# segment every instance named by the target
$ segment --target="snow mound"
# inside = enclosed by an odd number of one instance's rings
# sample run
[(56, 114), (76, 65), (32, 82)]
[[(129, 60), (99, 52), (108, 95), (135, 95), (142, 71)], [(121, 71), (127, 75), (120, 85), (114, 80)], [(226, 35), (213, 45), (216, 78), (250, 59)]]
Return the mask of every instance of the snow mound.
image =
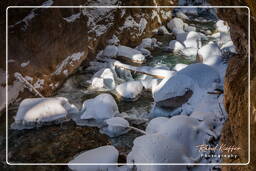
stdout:
[[(182, 146), (174, 141), (168, 137), (158, 134), (150, 134), (148, 135), (140, 136), (133, 141), (134, 145), (131, 152), (128, 154), (127, 158), (127, 162), (130, 163), (184, 163), (189, 162), (191, 161), (187, 158)], [(185, 171), (186, 167), (181, 165), (182, 166), (174, 165), (176, 166), (164, 165), (137, 165), (135, 170), (146, 171), (150, 170), (151, 171), (174, 170)]]
[(184, 32), (183, 28), (184, 24), (182, 20), (179, 18), (174, 18), (167, 23), (167, 28), (170, 29), (174, 34), (175, 32), (175, 34)]
[(160, 125), (161, 125), (168, 121), (169, 119), (166, 117), (159, 117), (152, 119), (148, 124), (146, 128), (146, 133), (149, 134), (153, 134), (159, 132), (159, 129)]
[(179, 63), (180, 64), (176, 64), (173, 68), (173, 70), (178, 71), (182, 70), (183, 69), (189, 65), (185, 64)]
[(119, 45), (118, 47), (118, 51), (117, 56), (127, 58), (125, 59), (130, 60), (136, 63), (143, 63), (145, 59), (145, 56), (139, 51), (135, 49), (130, 48), (130, 47)]
[[(96, 171), (105, 170), (103, 171), (111, 170), (115, 169), (116, 166), (112, 165), (97, 165), (97, 163), (117, 163), (119, 153), (117, 149), (113, 146), (107, 145), (108, 146), (104, 146), (93, 149), (82, 153), (77, 156), (72, 160), (70, 161), (68, 166), (71, 170), (80, 171)], [(70, 165), (77, 163), (95, 163), (95, 165)]]
[(112, 45), (107, 45), (109, 46), (106, 46), (102, 53), (102, 56), (105, 57), (110, 57), (108, 58), (116, 57), (116, 56), (118, 52), (118, 48), (116, 46)]
[(25, 129), (29, 129), (34, 127), (38, 124), (43, 123), (56, 121), (65, 119), (68, 113), (76, 113), (78, 112), (77, 108), (73, 105), (69, 103), (67, 99), (63, 97), (56, 97), (52, 98), (30, 98), (26, 99), (21, 102), (17, 113), (15, 117), (15, 121), (11, 126), (12, 129), (19, 129), (17, 130)]
[(191, 78), (194, 82), (198, 84), (200, 88), (206, 89), (211, 88), (215, 88), (214, 85), (219, 83), (220, 82), (220, 78), (219, 74), (213, 67), (203, 64), (198, 63), (196, 64), (191, 64), (186, 67), (178, 72), (177, 71), (177, 75), (185, 75)]
[(115, 117), (105, 120), (105, 122), (106, 126), (102, 128), (101, 128), (100, 132), (105, 134), (109, 136), (110, 137), (116, 137), (123, 134), (127, 133), (129, 130), (128, 131), (129, 126), (129, 122), (126, 120), (120, 117)]
[(198, 53), (201, 58), (202, 58), (202, 62), (205, 64), (210, 65), (214, 65), (219, 63), (222, 59), (222, 54), (220, 49), (216, 43), (211, 42), (199, 49)]
[(179, 41), (175, 40), (171, 40), (169, 43), (169, 48), (175, 52), (177, 52), (185, 48)]
[(83, 103), (82, 110), (82, 114), (80, 118), (83, 119), (88, 119), (103, 120), (108, 119), (113, 117), (118, 113), (119, 113), (117, 104), (116, 103), (113, 97), (109, 94), (104, 93), (102, 94), (101, 94), (92, 99), (87, 100)]
[(94, 89), (105, 89), (110, 90), (114, 89), (116, 85), (115, 84), (114, 74), (110, 68), (104, 68), (95, 73), (93, 77), (92, 78), (92, 82), (91, 87)]
[(141, 93), (143, 89), (143, 86), (141, 82), (139, 81), (128, 81), (130, 82), (123, 83), (119, 85), (116, 87), (116, 91), (120, 97), (121, 96), (123, 99), (128, 100), (134, 100), (138, 98), (138, 97)]

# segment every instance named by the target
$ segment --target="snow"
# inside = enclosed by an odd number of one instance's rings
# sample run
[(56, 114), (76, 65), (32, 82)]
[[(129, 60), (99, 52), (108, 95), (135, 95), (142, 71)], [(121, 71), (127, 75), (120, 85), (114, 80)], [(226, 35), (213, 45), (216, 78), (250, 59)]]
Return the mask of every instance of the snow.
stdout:
[(173, 70), (178, 71), (182, 70), (183, 69), (189, 65), (186, 64), (179, 63), (177, 64), (173, 67)]
[(169, 119), (166, 117), (157, 117), (153, 119), (152, 119), (148, 124), (146, 128), (146, 133), (149, 134), (153, 134), (159, 132), (159, 130), (160, 126), (166, 123)]
[(184, 20), (189, 20), (189, 17), (181, 11), (179, 11), (176, 13), (176, 17), (180, 18)]
[(162, 22), (157, 10), (152, 10), (152, 14), (151, 18), (153, 21), (156, 17), (158, 22), (160, 24), (162, 24)]
[(158, 83), (158, 79), (144, 79), (146, 80), (141, 80), (141, 82), (145, 90), (152, 90), (154, 86), (155, 87)]
[(220, 76), (218, 72), (212, 67), (204, 64), (198, 63), (196, 64), (191, 64), (189, 65), (185, 68), (179, 71), (176, 75), (185, 75), (189, 77), (199, 85), (199, 87), (204, 89), (213, 88), (213, 84), (214, 85), (220, 82)]
[(128, 100), (132, 100), (137, 98), (141, 93), (143, 89), (143, 86), (141, 82), (139, 81), (128, 81), (130, 82), (123, 83), (117, 86), (116, 89), (117, 94), (123, 98)]
[(141, 36), (144, 31), (146, 27), (148, 22), (147, 21), (145, 18), (140, 18), (140, 22), (138, 24), (132, 16), (128, 16), (125, 21), (123, 26), (119, 28), (121, 29), (120, 30), (126, 29), (129, 28), (136, 28), (138, 29), (138, 33), (135, 35), (140, 36)]
[(115, 72), (116, 72), (118, 77), (126, 81), (130, 81), (134, 80), (132, 75), (130, 71), (123, 68), (117, 67), (115, 67)]
[(154, 38), (144, 38), (139, 46), (139, 48), (150, 49), (151, 50), (158, 46), (157, 44), (157, 40)]
[[(97, 163), (101, 164), (102, 163), (117, 163), (118, 159), (119, 152), (118, 151), (114, 146), (107, 145), (105, 146), (100, 147), (90, 150), (86, 151), (80, 154), (70, 161), (68, 166), (71, 170), (80, 171), (101, 171), (113, 170), (118, 166), (112, 165), (97, 165)], [(95, 163), (95, 165), (70, 165), (77, 163)]]
[(116, 103), (114, 98), (109, 94), (104, 93), (94, 97), (96, 98), (86, 100), (83, 104), (81, 112), (82, 114), (80, 118), (83, 119), (90, 119), (101, 120), (105, 120), (113, 117), (118, 113), (119, 113), (117, 104)]
[(100, 56), (107, 57), (111, 57), (109, 58), (113, 57), (117, 57), (116, 56), (118, 52), (118, 48), (116, 46), (112, 45), (108, 45), (108, 47), (107, 45), (103, 51), (102, 55)]
[(145, 59), (145, 58), (144, 54), (143, 56), (141, 52), (135, 49), (133, 49), (129, 47), (120, 45), (119, 47), (118, 45), (118, 51), (117, 56), (124, 57), (128, 59), (133, 61), (134, 62), (139, 63), (143, 63)]
[[(128, 154), (127, 158), (127, 162), (132, 163), (186, 163), (191, 161), (187, 158), (182, 146), (176, 142), (168, 137), (164, 136), (160, 134), (150, 134), (148, 135), (140, 136), (134, 140), (134, 146), (132, 147), (132, 151)], [(172, 165), (174, 166), (166, 165), (136, 165), (136, 169), (133, 170), (147, 171), (174, 170), (184, 171), (186, 170), (186, 166), (178, 165)]]
[(177, 52), (185, 48), (179, 41), (175, 40), (171, 40), (169, 43), (169, 45), (170, 49), (174, 51), (175, 52)]
[(192, 48), (186, 48), (181, 50), (180, 53), (185, 56), (189, 57), (193, 57), (197, 56), (198, 50), (199, 49), (195, 48), (191, 47)]
[(107, 44), (110, 45), (114, 45), (118, 46), (120, 42), (120, 41), (116, 35), (113, 35), (111, 39), (107, 40)]
[(81, 12), (79, 12), (79, 13), (71, 15), (71, 16), (64, 18), (63, 19), (69, 23), (71, 23), (75, 21), (76, 19), (80, 18)]
[(188, 27), (184, 27), (184, 29), (186, 32), (195, 31), (196, 31), (196, 27), (190, 26), (186, 26)]
[(182, 42), (185, 46), (185, 47), (190, 48), (190, 47), (195, 48), (200, 48), (202, 45), (201, 39), (201, 35), (197, 32), (193, 31), (189, 31), (191, 32), (185, 33), (182, 35), (185, 36), (176, 40), (178, 40)]
[(209, 42), (208, 44), (199, 49), (198, 53), (201, 58), (202, 56), (202, 62), (205, 64), (209, 65), (213, 65), (217, 64), (221, 61), (222, 55), (221, 51), (217, 44), (212, 42)]
[(229, 32), (230, 31), (230, 27), (226, 25), (224, 21), (222, 20), (218, 20), (216, 23), (216, 27), (217, 31), (222, 32)]
[(176, 33), (180, 33), (184, 32), (183, 27), (184, 23), (183, 22), (180, 18), (173, 18), (172, 20), (167, 23), (167, 28), (171, 30), (172, 32), (176, 34)]
[(161, 35), (161, 34), (164, 35), (170, 35), (170, 33), (165, 26), (162, 26), (158, 28), (157, 33)]
[(73, 105), (70, 104), (66, 98), (62, 97), (57, 97), (53, 98), (32, 98), (26, 99), (21, 102), (17, 113), (15, 117), (15, 121), (11, 126), (12, 129), (26, 129), (33, 128), (34, 124), (45, 122), (51, 122), (57, 120), (64, 119), (68, 113), (74, 113), (78, 112), (77, 108)]
[(106, 126), (102, 128), (101, 128), (100, 132), (105, 134), (109, 136), (110, 137), (116, 137), (123, 134), (127, 133), (129, 130), (128, 131), (129, 126), (129, 122), (126, 120), (120, 117), (115, 117), (105, 120), (105, 122)]
[(91, 87), (94, 89), (100, 89), (111, 90), (115, 88), (116, 84), (115, 85), (115, 80), (113, 71), (109, 68), (102, 68), (102, 69), (95, 73), (93, 77), (92, 78), (92, 82)]
[(30, 63), (29, 59), (28, 61), (27, 61), (23, 63), (22, 62), (20, 66), (23, 68), (29, 65)]
[(39, 79), (33, 84), (34, 88), (38, 89), (42, 89), (44, 84), (44, 80), (43, 79)]
[(64, 69), (71, 65), (72, 66), (73, 66), (75, 62), (79, 61), (80, 59), (84, 54), (84, 52), (76, 52), (78, 53), (74, 53), (63, 60), (61, 63), (57, 65), (56, 69), (53, 73), (54, 75), (58, 75), (61, 74)]
[(54, 2), (51, 0), (47, 0), (49, 1), (45, 1), (41, 6), (51, 6)]
[(236, 48), (234, 44), (233, 45), (233, 41), (229, 41), (227, 42), (221, 46), (221, 50), (224, 52), (238, 53), (236, 51)]

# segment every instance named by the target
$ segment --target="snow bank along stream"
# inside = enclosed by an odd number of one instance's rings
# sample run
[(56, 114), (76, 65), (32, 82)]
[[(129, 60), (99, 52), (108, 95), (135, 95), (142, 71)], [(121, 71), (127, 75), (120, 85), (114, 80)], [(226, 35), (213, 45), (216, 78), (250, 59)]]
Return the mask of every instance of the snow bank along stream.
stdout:
[(219, 157), (203, 157), (196, 146), (205, 144), (211, 146), (218, 144), (222, 127), (227, 117), (223, 104), (223, 82), (228, 59), (236, 51), (231, 39), (228, 25), (217, 17), (213, 9), (175, 9), (173, 19), (168, 22), (166, 26), (161, 26), (158, 30), (154, 30), (155, 36), (143, 39), (140, 45), (136, 47), (127, 47), (113, 41), (109, 40), (107, 46), (99, 52), (94, 61), (91, 61), (87, 67), (81, 67), (75, 75), (71, 76), (57, 93), (56, 97), (44, 98), (25, 99), (20, 104), (14, 122), (11, 126), (12, 131), (37, 128), (46, 124), (69, 122), (73, 121), (80, 127), (99, 127), (98, 134), (104, 134), (109, 137), (111, 145), (99, 147), (79, 154), (72, 159), (69, 163), (118, 163), (118, 156), (122, 154), (128, 163), (135, 163), (135, 166), (68, 166), (73, 170), (130, 170), (135, 169), (144, 171), (149, 170), (155, 171), (170, 170), (204, 170), (219, 169), (215, 166), (146, 166), (136, 165), (136, 163), (211, 163), (222, 162)]

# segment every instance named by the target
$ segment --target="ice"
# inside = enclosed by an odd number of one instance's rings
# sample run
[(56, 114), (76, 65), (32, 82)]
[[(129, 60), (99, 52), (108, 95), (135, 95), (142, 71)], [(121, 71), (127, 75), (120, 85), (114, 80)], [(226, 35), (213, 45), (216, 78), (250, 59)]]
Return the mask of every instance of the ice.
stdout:
[(118, 52), (117, 56), (123, 57), (127, 58), (127, 59), (137, 63), (143, 63), (145, 59), (145, 56), (139, 51), (135, 49), (130, 48), (126, 46), (119, 45), (118, 48)]
[(178, 71), (182, 70), (183, 69), (189, 65), (186, 64), (179, 63), (177, 64), (173, 67), (173, 70)]
[(101, 71), (96, 72), (92, 78), (92, 82), (91, 86), (93, 89), (110, 90), (114, 89), (116, 85), (115, 83), (115, 79), (113, 71), (109, 68), (104, 68), (100, 70)]
[(171, 40), (169, 43), (169, 45), (170, 49), (174, 51), (175, 52), (177, 52), (185, 48), (179, 41), (175, 40)]
[(107, 45), (103, 51), (102, 55), (100, 56), (107, 57), (113, 58), (111, 57), (116, 57), (118, 52), (118, 48), (116, 46), (112, 45), (108, 45), (108, 47)]
[(117, 114), (119, 113), (117, 104), (116, 104), (115, 100), (111, 95), (106, 93), (103, 93), (99, 95), (92, 99), (87, 100), (83, 103), (81, 119), (90, 119), (101, 120), (105, 120), (113, 117)]
[(77, 108), (73, 105), (69, 103), (67, 99), (63, 97), (55, 97), (53, 98), (31, 98), (25, 99), (21, 102), (17, 113), (15, 117), (15, 121), (11, 126), (12, 129), (29, 129), (35, 127), (37, 123), (38, 124), (43, 123), (56, 121), (61, 120), (65, 120), (67, 114), (72, 113), (76, 113), (78, 112)]
[(208, 44), (199, 49), (198, 53), (199, 55), (202, 59), (202, 63), (209, 65), (213, 65), (217, 64), (221, 61), (222, 55), (221, 51), (217, 44), (212, 42), (209, 42)]
[[(84, 152), (75, 157), (70, 161), (68, 166), (71, 170), (78, 171), (104, 171), (113, 170), (118, 166), (112, 165), (100, 165), (98, 164), (107, 163), (117, 163), (118, 159), (119, 152), (118, 151), (114, 146), (106, 145), (108, 146), (104, 146), (100, 147), (90, 150)], [(77, 163), (95, 163), (95, 165), (70, 165)]]
[[(191, 161), (187, 158), (187, 157), (183, 149), (183, 147), (174, 140), (170, 139), (170, 138), (160, 134), (151, 134), (147, 135), (141, 136), (134, 140), (134, 145), (131, 152), (128, 154), (127, 158), (127, 162), (130, 163), (182, 163), (186, 163)], [(160, 171), (171, 170), (184, 171), (186, 170), (186, 166), (178, 165), (172, 165), (174, 166), (168, 165), (136, 165), (134, 169), (134, 170), (147, 171)]]
[(167, 28), (170, 29), (174, 34), (175, 32), (175, 34), (184, 32), (183, 28), (184, 24), (182, 20), (179, 18), (173, 18), (172, 20), (167, 23)]
[(123, 134), (127, 133), (129, 130), (129, 122), (126, 120), (120, 117), (114, 117), (109, 119), (108, 119), (104, 121), (106, 125), (102, 128), (101, 128), (100, 132), (105, 134), (109, 136), (110, 137), (116, 137)]
[(139, 81), (128, 81), (130, 82), (123, 83), (117, 86), (116, 89), (117, 94), (123, 98), (123, 99), (128, 100), (133, 100), (137, 99), (139, 95), (140, 95), (143, 89), (143, 86), (141, 82)]

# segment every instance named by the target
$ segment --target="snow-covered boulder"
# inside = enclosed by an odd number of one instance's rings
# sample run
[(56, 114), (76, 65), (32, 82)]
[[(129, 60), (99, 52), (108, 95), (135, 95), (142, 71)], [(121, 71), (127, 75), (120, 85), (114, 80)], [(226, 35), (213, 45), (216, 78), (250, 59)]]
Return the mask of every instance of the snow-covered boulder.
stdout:
[(177, 17), (182, 19), (185, 20), (189, 20), (189, 17), (181, 11), (178, 11), (176, 14)]
[(159, 130), (160, 126), (169, 120), (167, 117), (157, 117), (153, 119), (148, 123), (148, 124), (146, 128), (146, 133), (149, 134), (153, 134), (159, 132)]
[(198, 52), (198, 49), (193, 47), (189, 47), (191, 48), (185, 48), (180, 51), (180, 55), (181, 54), (188, 57), (196, 57)]
[(154, 86), (155, 87), (158, 83), (158, 79), (151, 79), (153, 78), (149, 79), (141, 80), (141, 82), (145, 90), (152, 90)]
[(127, 133), (129, 130), (129, 122), (126, 120), (120, 117), (114, 117), (109, 119), (108, 119), (103, 122), (105, 122), (105, 126), (102, 128), (101, 128), (100, 132), (105, 134), (109, 136), (110, 137), (114, 137)]
[(118, 48), (116, 46), (112, 45), (107, 45), (109, 46), (106, 46), (102, 53), (102, 57), (110, 57), (108, 58), (116, 57), (116, 56), (118, 52)]
[(141, 82), (139, 81), (128, 81), (130, 82), (123, 83), (117, 86), (116, 89), (117, 95), (124, 99), (125, 100), (134, 100), (138, 98), (141, 93), (143, 89), (143, 86)]
[(169, 43), (169, 47), (172, 51), (173, 49), (173, 52), (177, 52), (185, 48), (179, 41), (175, 40), (171, 40)]
[(102, 94), (101, 94), (92, 99), (87, 100), (83, 103), (82, 110), (82, 114), (80, 118), (83, 119), (84, 119), (105, 120), (113, 117), (117, 114), (119, 113), (117, 104), (116, 103), (114, 98), (109, 94), (104, 93)]
[(222, 59), (222, 55), (221, 51), (219, 47), (216, 43), (210, 42), (208, 44), (199, 49), (198, 54), (201, 61), (202, 59), (202, 63), (209, 65), (214, 65), (219, 63)]
[(232, 42), (231, 40), (227, 42), (221, 46), (221, 51), (224, 53), (237, 53), (236, 50), (236, 48), (234, 44), (233, 45), (233, 40)]
[(189, 65), (185, 64), (179, 63), (180, 64), (176, 64), (173, 68), (173, 70), (178, 71), (182, 70), (183, 69)]
[(151, 50), (158, 46), (157, 43), (157, 39), (153, 38), (144, 38), (139, 46), (140, 48), (149, 49)]
[(176, 75), (185, 75), (191, 78), (195, 83), (199, 85), (200, 88), (205, 89), (212, 88), (216, 88), (212, 86), (216, 86), (220, 81), (220, 76), (218, 72), (212, 67), (204, 64), (199, 63), (195, 64), (191, 64), (185, 68), (179, 71)]
[(230, 31), (230, 27), (222, 20), (218, 20), (216, 23), (216, 27), (217, 31), (222, 32), (229, 32)]
[(41, 124), (49, 122), (64, 120), (69, 113), (76, 113), (78, 112), (77, 108), (73, 105), (69, 103), (67, 99), (63, 97), (55, 97), (51, 98), (31, 98), (25, 99), (21, 102), (19, 106), (18, 111), (14, 119), (15, 121), (11, 126), (12, 129), (30, 129)]
[(115, 79), (114, 74), (110, 68), (104, 68), (100, 70), (101, 71), (96, 72), (92, 78), (92, 82), (91, 87), (94, 89), (105, 89), (110, 90), (114, 89), (116, 85), (115, 84)]
[(170, 33), (165, 26), (162, 26), (158, 28), (157, 33), (160, 35), (170, 35)]
[[(185, 147), (183, 147), (173, 139), (171, 139), (168, 137), (164, 136), (160, 134), (150, 134), (148, 135), (140, 136), (134, 140), (132, 150), (128, 155), (127, 158), (127, 162), (130, 163), (188, 163), (192, 162), (187, 156), (183, 149)], [(136, 165), (134, 169), (136, 170), (145, 171), (164, 171), (170, 170), (185, 171), (187, 166), (181, 165)]]
[(117, 56), (120, 57), (124, 58), (126, 60), (131, 61), (135, 63), (143, 63), (145, 60), (145, 56), (139, 51), (135, 49), (125, 46), (119, 45), (118, 47), (118, 51)]
[(201, 39), (201, 35), (197, 32), (193, 31), (190, 31), (190, 32), (177, 35), (177, 40), (178, 40), (184, 44), (186, 46), (184, 47), (191, 48), (189, 47), (196, 48), (200, 48), (202, 45)]
[(175, 34), (184, 32), (183, 28), (184, 24), (182, 20), (179, 18), (174, 18), (167, 23), (167, 28), (170, 29), (174, 34), (175, 32)]
[(193, 159), (198, 159), (196, 158), (200, 157), (200, 153), (196, 147), (196, 146), (204, 144), (208, 144), (208, 142), (213, 135), (215, 138), (215, 133), (210, 130), (203, 122), (199, 122), (197, 119), (189, 117), (190, 116), (181, 115), (177, 115), (179, 116), (174, 116), (172, 117), (167, 121), (160, 125), (159, 124), (158, 132), (156, 133), (163, 135), (167, 137), (171, 140), (175, 140), (176, 141), (183, 146), (183, 149), (187, 155)]
[[(112, 165), (100, 165), (102, 163), (117, 163), (118, 159), (119, 152), (118, 151), (114, 146), (106, 145), (108, 146), (104, 146), (100, 147), (87, 151), (84, 152), (75, 157), (70, 161), (68, 166), (71, 170), (78, 171), (104, 171), (113, 170), (118, 166)], [(78, 163), (97, 163), (94, 165), (71, 165)], [(98, 162), (99, 164), (98, 166), (97, 164)]]

